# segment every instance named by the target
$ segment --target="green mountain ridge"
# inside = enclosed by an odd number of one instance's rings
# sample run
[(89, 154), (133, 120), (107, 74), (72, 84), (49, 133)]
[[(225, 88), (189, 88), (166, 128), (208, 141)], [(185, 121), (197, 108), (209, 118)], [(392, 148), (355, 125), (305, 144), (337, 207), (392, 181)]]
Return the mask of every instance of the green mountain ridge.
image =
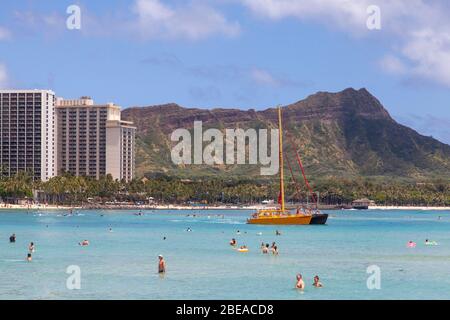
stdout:
[[(440, 142), (433, 138), (421, 135), (412, 129), (397, 123), (378, 100), (365, 89), (357, 90), (350, 88), (337, 93), (319, 92), (295, 103), (283, 107), (284, 132), (289, 134), (302, 157), (308, 175), (318, 178), (333, 177), (392, 177), (412, 179), (437, 178), (450, 178), (450, 146)], [(152, 176), (160, 174), (184, 178), (203, 177), (235, 177), (253, 179), (261, 179), (259, 167), (254, 165), (218, 165), (214, 166), (200, 165), (177, 166), (172, 163), (170, 152), (175, 144), (170, 141), (170, 135), (175, 129), (182, 128), (192, 130), (195, 121), (203, 121), (203, 130), (210, 128), (224, 129), (244, 128), (275, 128), (277, 123), (277, 115), (276, 108), (270, 108), (262, 111), (218, 108), (209, 110), (192, 108), (184, 108), (176, 104), (157, 105), (124, 109), (121, 116), (127, 120), (133, 121), (137, 127), (136, 163), (138, 176)], [(292, 165), (296, 167), (292, 145), (285, 139), (285, 152)]]

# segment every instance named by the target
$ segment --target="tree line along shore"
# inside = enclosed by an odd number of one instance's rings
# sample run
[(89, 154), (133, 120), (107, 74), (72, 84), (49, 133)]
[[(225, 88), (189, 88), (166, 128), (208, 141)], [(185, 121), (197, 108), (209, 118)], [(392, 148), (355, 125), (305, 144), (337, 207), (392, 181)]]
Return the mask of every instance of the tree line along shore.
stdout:
[[(179, 207), (200, 205), (213, 207), (256, 206), (266, 201), (278, 198), (279, 184), (273, 181), (259, 181), (235, 178), (182, 179), (173, 177), (141, 178), (127, 182), (114, 180), (109, 174), (97, 180), (92, 178), (65, 174), (53, 178), (45, 182), (35, 181), (24, 171), (13, 176), (0, 178), (0, 196), (4, 204), (28, 204), (39, 203), (51, 206), (77, 206), (81, 207), (116, 206), (122, 203), (124, 207), (131, 205), (161, 208), (171, 205)], [(374, 201), (377, 206), (443, 207), (450, 207), (450, 181), (443, 179), (420, 181), (406, 181), (384, 178), (341, 178), (331, 177), (310, 182), (317, 195), (321, 206), (342, 207), (349, 206), (355, 199), (366, 198)], [(311, 203), (311, 195), (305, 187), (286, 181), (286, 198), (289, 203)]]

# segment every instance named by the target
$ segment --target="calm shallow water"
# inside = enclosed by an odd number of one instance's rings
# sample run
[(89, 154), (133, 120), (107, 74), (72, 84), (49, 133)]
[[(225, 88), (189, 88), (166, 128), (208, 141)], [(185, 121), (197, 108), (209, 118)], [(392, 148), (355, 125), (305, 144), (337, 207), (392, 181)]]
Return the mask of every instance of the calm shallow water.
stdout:
[[(144, 211), (144, 216), (134, 216), (135, 211), (78, 211), (79, 215), (64, 216), (68, 211), (11, 211), (1, 210), (0, 215), (0, 299), (450, 299), (450, 212), (422, 211), (331, 211), (328, 226), (291, 226), (279, 227), (246, 225), (245, 221), (251, 211)], [(66, 285), (66, 267), (77, 264), (81, 269), (81, 290), (67, 290)], [(368, 290), (366, 284), (367, 276), (366, 267), (377, 264), (381, 269), (381, 290)], [(262, 255), (259, 249), (261, 242), (269, 243), (277, 241), (280, 256)], [(156, 272), (158, 254), (164, 254), (169, 268), (163, 279)], [(239, 253), (231, 249), (228, 243), (233, 237), (250, 248), (249, 253)], [(307, 286), (305, 293), (294, 290), (295, 274), (303, 273)], [(30, 264), (25, 261), (29, 241), (34, 241), (37, 249)], [(315, 274), (319, 275), (325, 287), (321, 289), (310, 287)], [(88, 238), (92, 244), (88, 247), (80, 247), (77, 242)], [(425, 238), (437, 241), (439, 246), (424, 246)], [(12, 232), (17, 234), (17, 242), (11, 245), (7, 239)], [(406, 244), (410, 239), (417, 242), (416, 249), (407, 249)], [(282, 231), (282, 236), (275, 236), (275, 229)], [(193, 213), (201, 215), (195, 218), (185, 216)], [(224, 219), (216, 215), (224, 213)], [(189, 226), (193, 232), (185, 231)]]

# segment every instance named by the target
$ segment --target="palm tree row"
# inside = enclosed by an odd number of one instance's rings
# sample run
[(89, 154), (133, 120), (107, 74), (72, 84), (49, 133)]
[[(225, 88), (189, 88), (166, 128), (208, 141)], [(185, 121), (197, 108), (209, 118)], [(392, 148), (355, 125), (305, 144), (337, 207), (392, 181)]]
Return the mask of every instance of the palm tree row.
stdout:
[[(109, 175), (104, 176), (97, 180), (89, 177), (77, 177), (66, 173), (44, 182), (33, 181), (30, 175), (24, 172), (20, 172), (12, 177), (4, 177), (0, 179), (0, 195), (5, 202), (16, 202), (20, 199), (30, 199), (37, 196), (42, 201), (54, 204), (82, 204), (87, 202), (104, 203), (110, 201), (144, 202), (151, 198), (160, 203), (185, 203), (192, 202), (212, 204), (216, 203), (229, 204), (250, 204), (259, 203), (264, 200), (277, 199), (278, 195), (278, 183), (269, 181), (255, 181), (243, 179), (206, 179), (186, 180), (170, 177), (161, 177), (153, 179), (135, 179), (129, 182), (115, 180)], [(420, 183), (396, 181), (385, 179), (355, 179), (330, 178), (311, 182), (314, 190), (318, 192), (320, 202), (332, 205), (348, 204), (358, 198), (369, 198), (381, 205), (393, 205), (450, 206), (450, 182), (442, 180), (430, 181)], [(291, 183), (286, 184), (286, 195), (287, 201), (298, 202), (307, 202), (311, 195), (304, 186), (295, 186)]]

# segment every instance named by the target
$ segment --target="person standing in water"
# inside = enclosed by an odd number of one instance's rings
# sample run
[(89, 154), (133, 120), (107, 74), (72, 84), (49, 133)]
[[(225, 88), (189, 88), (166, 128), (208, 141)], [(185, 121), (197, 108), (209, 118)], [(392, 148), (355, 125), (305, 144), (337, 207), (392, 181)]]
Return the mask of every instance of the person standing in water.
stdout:
[(158, 266), (158, 273), (162, 274), (166, 272), (166, 264), (164, 259), (162, 255), (159, 255), (158, 258), (159, 259)]
[(29, 262), (33, 261), (32, 260), (32, 254), (30, 253), (27, 254), (27, 259), (25, 259)]
[(275, 245), (274, 245), (271, 250), (272, 250), (273, 255), (278, 255), (278, 247)]
[(302, 275), (300, 274), (298, 274), (296, 278), (297, 279), (296, 288), (302, 290), (304, 290), (305, 286), (305, 284), (302, 278)]
[(29, 251), (30, 255), (32, 252), (33, 254), (35, 250), (35, 246), (33, 242), (31, 242), (29, 246)]
[(317, 288), (322, 288), (323, 286), (323, 284), (321, 283), (318, 275), (317, 274), (314, 278), (313, 286)]

